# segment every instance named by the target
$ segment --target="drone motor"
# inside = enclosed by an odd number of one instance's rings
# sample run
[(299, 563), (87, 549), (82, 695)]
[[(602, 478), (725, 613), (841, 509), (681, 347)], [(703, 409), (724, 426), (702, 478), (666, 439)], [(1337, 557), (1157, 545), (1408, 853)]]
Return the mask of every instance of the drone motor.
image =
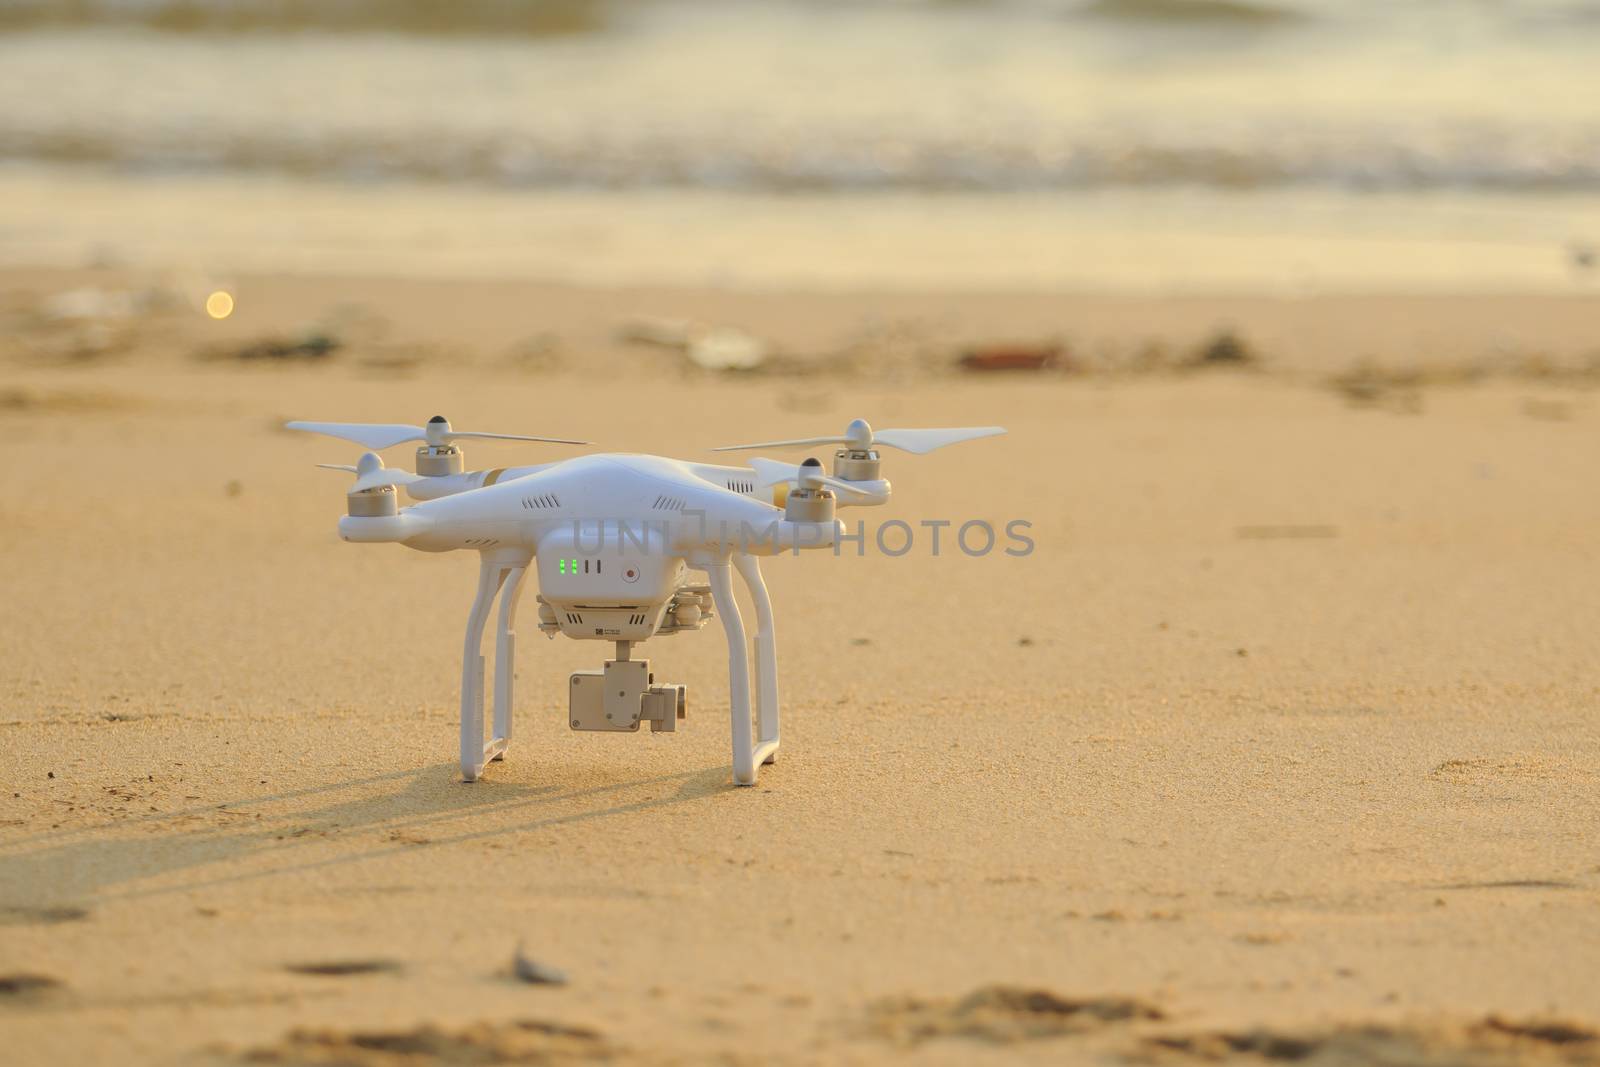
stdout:
[(791, 522), (820, 523), (830, 523), (834, 520), (837, 498), (827, 485), (830, 480), (823, 477), (821, 463), (815, 458), (808, 458), (800, 466), (795, 484), (789, 489), (785, 502), (785, 519)]
[(465, 470), (463, 449), (451, 444), (442, 445), (426, 445), (418, 447), (415, 456), (415, 468), (418, 475), (429, 477), (439, 477), (460, 474)]
[(388, 517), (398, 515), (398, 495), (393, 485), (382, 485), (370, 489), (348, 492), (347, 497), (347, 513), (353, 517)]

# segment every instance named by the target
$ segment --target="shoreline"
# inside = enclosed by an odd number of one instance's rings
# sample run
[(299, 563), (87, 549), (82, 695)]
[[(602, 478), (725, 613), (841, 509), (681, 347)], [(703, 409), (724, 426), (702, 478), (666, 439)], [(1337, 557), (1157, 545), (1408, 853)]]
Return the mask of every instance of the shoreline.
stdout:
[(743, 193), (701, 189), (523, 189), (406, 181), (346, 182), (271, 175), (129, 174), (94, 167), (0, 164), (0, 264), (175, 266), (194, 272), (495, 279), (567, 279), (587, 285), (675, 285), (773, 291), (885, 289), (906, 292), (1037, 288), (1088, 293), (1209, 296), (1243, 291), (1292, 297), (1344, 292), (1514, 292), (1593, 295), (1600, 287), (1593, 249), (1600, 240), (1600, 199), (1583, 193), (1369, 192), (1323, 187), (1272, 189), (1129, 188), (1057, 193)]

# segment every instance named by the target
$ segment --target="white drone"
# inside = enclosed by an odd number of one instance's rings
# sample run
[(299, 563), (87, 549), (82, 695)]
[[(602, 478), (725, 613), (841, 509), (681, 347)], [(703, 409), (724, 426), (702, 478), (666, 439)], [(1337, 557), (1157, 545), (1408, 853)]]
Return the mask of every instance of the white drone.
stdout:
[[(843, 435), (732, 446), (715, 451), (837, 444), (831, 477), (814, 457), (799, 466), (758, 458), (748, 467), (719, 466), (638, 454), (596, 454), (544, 464), (467, 472), (457, 440), (473, 437), (583, 445), (565, 439), (457, 431), (440, 415), (426, 426), (292, 421), (287, 428), (347, 439), (370, 449), (355, 466), (323, 465), (355, 474), (338, 532), (346, 542), (397, 542), (422, 551), (474, 550), (482, 557), (477, 592), (467, 623), (461, 688), (460, 763), (464, 781), (476, 781), (488, 763), (504, 758), (511, 736), (515, 612), (523, 580), (536, 560), (540, 629), (548, 635), (616, 642), (616, 659), (569, 677), (569, 719), (571, 729), (635, 733), (646, 720), (653, 731), (673, 731), (685, 712), (684, 685), (656, 685), (647, 660), (632, 659), (631, 646), (654, 636), (700, 629), (714, 612), (721, 615), (728, 645), (734, 782), (752, 786), (762, 764), (774, 762), (780, 744), (774, 616), (756, 557), (834, 544), (841, 533), (835, 506), (885, 504), (891, 484), (880, 476), (879, 444), (921, 454), (954, 443), (1001, 434), (1001, 427), (873, 430), (863, 419), (851, 422)], [(732, 590), (730, 565), (746, 582), (756, 610), (756, 737), (752, 737), (750, 670), (746, 634)], [(492, 737), (485, 741), (483, 630), (498, 595)], [(417, 440), (416, 474), (385, 468), (376, 451)], [(398, 485), (419, 503), (399, 507)]]

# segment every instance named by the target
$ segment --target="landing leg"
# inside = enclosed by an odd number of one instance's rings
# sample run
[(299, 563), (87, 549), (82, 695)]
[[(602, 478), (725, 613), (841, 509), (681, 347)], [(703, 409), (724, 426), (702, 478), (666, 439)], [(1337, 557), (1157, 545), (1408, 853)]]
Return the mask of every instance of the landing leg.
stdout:
[(756, 637), (757, 740), (754, 758), (759, 764), (771, 764), (775, 762), (779, 747), (780, 733), (775, 634), (771, 602), (755, 556), (737, 554), (732, 557), (733, 563), (748, 587), (756, 610), (758, 627)]
[(746, 634), (732, 588), (729, 564), (724, 559), (707, 564), (705, 568), (717, 612), (722, 618), (729, 650), (729, 689), (734, 783), (741, 785), (755, 785), (758, 769), (753, 746), (748, 652)]
[[(484, 558), (481, 563), (478, 587), (467, 624), (464, 646), (461, 692), (460, 743), (460, 765), (464, 782), (476, 781), (489, 761), (502, 758), (510, 735), (514, 635), (512, 631), (517, 597), (527, 561), (511, 562)], [(503, 590), (497, 629), (494, 709), (494, 739), (486, 745), (484, 737), (484, 658), (481, 651), (483, 632), (495, 598)]]
[(495, 668), (495, 687), (493, 717), (493, 739), (486, 754), (493, 762), (503, 760), (512, 735), (512, 723), (515, 652), (515, 618), (522, 582), (527, 570), (523, 565), (510, 568), (501, 588), (496, 637)]

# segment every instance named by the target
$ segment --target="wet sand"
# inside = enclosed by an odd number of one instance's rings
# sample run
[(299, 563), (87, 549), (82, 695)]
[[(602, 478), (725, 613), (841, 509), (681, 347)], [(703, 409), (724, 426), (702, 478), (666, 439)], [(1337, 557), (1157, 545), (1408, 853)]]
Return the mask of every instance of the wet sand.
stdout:
[[(239, 310), (222, 324), (177, 307), (89, 321), (44, 316), (41, 301), (74, 287), (141, 290), (143, 276), (7, 272), (0, 416), (12, 445), (0, 501), (6, 611), (0, 632), (0, 1022), (11, 1062), (1119, 1062), (1195, 1063), (1218, 1056), (1339, 1063), (1400, 1054), (1422, 1062), (1600, 1062), (1600, 857), (1596, 445), (1593, 300), (1483, 296), (1286, 300), (742, 293), (282, 278), (234, 278)], [(524, 611), (517, 737), (508, 760), (465, 787), (453, 762), (460, 642), (476, 561), (339, 543), (340, 478), (311, 464), (352, 461), (354, 448), (277, 430), (285, 417), (421, 420), (438, 411), (471, 425), (700, 458), (715, 443), (833, 430), (859, 414), (881, 425), (1007, 424), (1009, 437), (887, 463), (895, 501), (849, 519), (1028, 519), (1037, 550), (1024, 558), (954, 552), (778, 559), (766, 568), (778, 611), (785, 749), (754, 790), (729, 785), (724, 645), (715, 630), (643, 644), (658, 676), (689, 684), (689, 718), (674, 736), (573, 735), (560, 712), (567, 673), (598, 664), (607, 646), (539, 639)], [(737, 324), (774, 344), (771, 370), (730, 378), (694, 370), (674, 351), (619, 342), (619, 326), (641, 313)], [(1039, 376), (964, 377), (949, 364), (971, 342), (1059, 338), (1070, 369)], [(1226, 326), (1260, 359), (1254, 369), (1182, 367)], [(238, 357), (242, 350), (319, 334), (344, 343), (325, 358)], [(467, 454), (474, 467), (571, 454), (571, 450), (478, 443)], [(507, 976), (517, 942), (569, 984), (534, 988)]]

